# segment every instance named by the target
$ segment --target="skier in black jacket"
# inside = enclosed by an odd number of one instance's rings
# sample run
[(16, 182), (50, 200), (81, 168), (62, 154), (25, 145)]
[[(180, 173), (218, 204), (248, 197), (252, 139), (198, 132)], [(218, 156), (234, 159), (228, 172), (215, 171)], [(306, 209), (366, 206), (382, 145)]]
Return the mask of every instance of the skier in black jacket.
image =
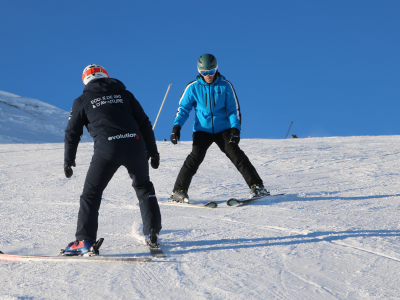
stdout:
[(65, 133), (65, 152), (64, 171), (67, 178), (71, 177), (73, 173), (72, 168), (76, 166), (75, 161), (78, 144), (85, 125), (94, 140), (94, 154), (86, 178), (80, 201), (76, 235), (76, 241), (70, 243), (64, 251), (63, 255), (82, 255), (92, 251), (92, 247), (96, 240), (98, 225), (98, 215), (103, 191), (117, 170), (121, 165), (125, 166), (133, 181), (132, 185), (138, 198), (143, 224), (143, 232), (148, 243), (157, 245), (157, 236), (161, 229), (161, 216), (154, 188), (149, 176), (148, 158), (151, 158), (151, 165), (154, 169), (158, 168), (160, 160), (151, 123), (141, 106), (132, 93), (128, 91), (122, 82), (116, 79), (109, 78), (107, 71), (102, 66), (93, 64), (85, 68), (82, 77), (85, 87), (81, 96), (74, 101)]

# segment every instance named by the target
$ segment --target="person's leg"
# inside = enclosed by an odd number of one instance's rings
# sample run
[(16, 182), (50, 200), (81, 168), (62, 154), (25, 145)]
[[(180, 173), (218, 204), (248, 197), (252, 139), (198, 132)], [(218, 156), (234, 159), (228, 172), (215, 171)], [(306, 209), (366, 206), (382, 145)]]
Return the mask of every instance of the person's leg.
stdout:
[(256, 185), (262, 185), (263, 183), (261, 178), (247, 156), (239, 147), (236, 143), (229, 143), (230, 137), (230, 130), (226, 130), (215, 135), (215, 141), (221, 151), (225, 153), (226, 155), (231, 161), (242, 175), (248, 186), (250, 187), (255, 184)]
[(193, 133), (193, 139), (192, 152), (188, 156), (185, 161), (176, 180), (173, 191), (179, 190), (183, 190), (187, 191), (191, 183), (192, 178), (196, 173), (200, 165), (203, 161), (205, 157), (207, 151), (213, 142), (213, 135), (209, 133), (199, 131)]
[(154, 187), (149, 177), (149, 166), (146, 152), (135, 152), (133, 153), (124, 153), (124, 165), (127, 169), (129, 174), (132, 179), (132, 185), (135, 190), (139, 203), (142, 218), (144, 235), (149, 235), (152, 227), (156, 231), (154, 232), (159, 233), (162, 227), (161, 224), (161, 215)]
[(88, 239), (92, 240), (96, 240), (98, 227), (98, 213), (103, 192), (109, 182), (120, 165), (112, 155), (108, 154), (94, 154), (88, 170), (82, 194), (80, 198), (80, 207), (79, 209), (76, 236), (76, 240), (84, 240)]

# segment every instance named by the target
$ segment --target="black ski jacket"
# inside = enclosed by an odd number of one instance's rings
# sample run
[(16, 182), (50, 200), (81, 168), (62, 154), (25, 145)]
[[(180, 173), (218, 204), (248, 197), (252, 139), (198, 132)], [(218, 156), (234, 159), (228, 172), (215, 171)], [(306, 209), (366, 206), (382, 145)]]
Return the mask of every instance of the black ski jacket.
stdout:
[(123, 83), (117, 79), (107, 78), (99, 78), (91, 81), (86, 85), (81, 96), (74, 100), (65, 134), (65, 151), (64, 155), (65, 163), (69, 166), (73, 165), (75, 161), (78, 144), (83, 133), (84, 125), (94, 140), (94, 152), (117, 153), (147, 151), (150, 155), (158, 152), (151, 123), (141, 106), (132, 93), (128, 91)]

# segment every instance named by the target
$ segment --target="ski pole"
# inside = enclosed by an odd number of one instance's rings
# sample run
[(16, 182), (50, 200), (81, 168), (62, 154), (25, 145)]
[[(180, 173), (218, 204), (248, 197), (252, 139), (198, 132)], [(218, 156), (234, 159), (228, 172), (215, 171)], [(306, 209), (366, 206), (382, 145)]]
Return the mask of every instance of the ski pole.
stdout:
[(152, 131), (154, 131), (156, 124), (162, 109), (165, 101), (167, 97), (170, 87), (173, 84), (169, 84), (168, 88), (163, 101), (157, 116), (152, 129), (154, 130)]
[(293, 123), (292, 121), (289, 128), (289, 129), (285, 138), (286, 139), (290, 131), (291, 127)]

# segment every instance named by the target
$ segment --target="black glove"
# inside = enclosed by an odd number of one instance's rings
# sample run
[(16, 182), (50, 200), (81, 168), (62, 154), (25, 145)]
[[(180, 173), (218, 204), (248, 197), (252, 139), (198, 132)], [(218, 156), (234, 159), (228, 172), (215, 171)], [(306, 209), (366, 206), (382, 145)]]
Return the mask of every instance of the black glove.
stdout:
[(177, 143), (180, 139), (180, 132), (181, 128), (180, 125), (175, 125), (173, 128), (170, 139), (172, 143), (176, 145)]
[(239, 144), (240, 140), (240, 131), (236, 128), (231, 128), (231, 134), (229, 143), (238, 144)]
[(159, 167), (160, 161), (160, 157), (159, 153), (155, 153), (153, 154), (148, 154), (148, 158), (151, 158), (151, 166), (153, 169), (157, 169)]
[(76, 167), (76, 164), (74, 163), (70, 166), (69, 166), (66, 164), (64, 164), (64, 172), (66, 177), (69, 178), (73, 175), (73, 171), (71, 167), (71, 166)]

